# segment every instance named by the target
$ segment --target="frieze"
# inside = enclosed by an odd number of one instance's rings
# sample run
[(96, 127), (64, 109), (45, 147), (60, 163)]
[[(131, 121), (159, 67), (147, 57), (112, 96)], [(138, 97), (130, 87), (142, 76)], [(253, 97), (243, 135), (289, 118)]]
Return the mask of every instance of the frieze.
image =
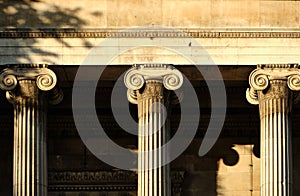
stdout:
[(146, 29), (131, 30), (113, 29), (80, 30), (70, 29), (9, 29), (0, 31), (0, 39), (15, 38), (106, 38), (110, 37), (121, 38), (182, 38), (186, 37), (203, 38), (300, 38), (300, 32), (296, 31), (275, 31), (271, 30), (267, 31), (248, 31), (244, 30), (240, 31), (228, 30), (229, 31), (223, 30), (214, 30), (212, 31), (200, 29), (178, 29), (174, 30)]
[[(135, 172), (119, 170), (114, 171), (48, 171), (48, 181), (49, 183), (48, 187), (48, 191), (110, 191), (137, 191), (137, 175)], [(178, 193), (181, 191), (181, 187), (184, 180), (184, 171), (172, 171), (171, 173), (172, 189), (173, 193)]]

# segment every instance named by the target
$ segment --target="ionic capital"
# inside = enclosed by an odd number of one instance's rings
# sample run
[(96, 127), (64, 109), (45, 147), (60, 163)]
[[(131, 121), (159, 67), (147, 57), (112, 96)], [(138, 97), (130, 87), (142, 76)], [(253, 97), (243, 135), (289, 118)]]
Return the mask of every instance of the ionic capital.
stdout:
[(258, 65), (256, 70), (252, 71), (249, 77), (249, 80), (250, 88), (247, 89), (246, 96), (247, 100), (252, 104), (259, 104), (258, 99), (259, 99), (258, 95), (258, 91), (262, 91), (266, 89), (270, 86), (270, 81), (276, 81), (274, 80), (283, 81), (287, 82), (285, 83), (281, 83), (288, 86), (290, 90), (296, 91), (300, 91), (300, 74), (299, 65), (297, 64), (267, 64), (265, 65)]
[(137, 90), (141, 89), (144, 85), (146, 81), (152, 81), (159, 82), (163, 83), (163, 86), (168, 90), (175, 90), (179, 89), (182, 85), (183, 81), (183, 77), (180, 71), (178, 70), (174, 67), (170, 65), (162, 64), (143, 64), (141, 65), (134, 65), (131, 69), (127, 71), (124, 77), (124, 82), (126, 86), (128, 89), (128, 94), (127, 92), (128, 100), (132, 103), (136, 103), (136, 90)]
[(175, 90), (181, 87), (181, 86), (183, 82), (183, 77), (180, 71), (170, 65), (160, 64), (145, 64), (141, 65), (134, 65), (134, 67), (127, 71), (125, 75), (124, 80), (126, 87), (131, 90), (137, 90), (141, 88), (144, 84), (146, 80), (152, 80), (161, 81), (166, 89), (171, 90)]
[(8, 90), (6, 91), (12, 90), (18, 85), (18, 81), (21, 79), (26, 80), (35, 80), (38, 88), (43, 91), (48, 91), (52, 89), (53, 89), (57, 82), (57, 79), (55, 73), (51, 70), (47, 68), (47, 65), (43, 64), (22, 64), (18, 65), (12, 65), (11, 68), (7, 68), (1, 71), (0, 74), (0, 88), (3, 90)]
[[(54, 89), (57, 82), (57, 78), (55, 73), (52, 70), (48, 69), (46, 64), (17, 64), (15, 65), (8, 65), (8, 68), (4, 69), (0, 72), (0, 88), (7, 91), (7, 98), (11, 101), (15, 97), (15, 93), (11, 92), (18, 86), (26, 86), (30, 85), (36, 86), (39, 90), (44, 91), (52, 91), (54, 96), (50, 99), (52, 103), (57, 103), (61, 101), (63, 96), (61, 89)], [(22, 90), (28, 95), (32, 94), (33, 95), (35, 94), (33, 89)]]

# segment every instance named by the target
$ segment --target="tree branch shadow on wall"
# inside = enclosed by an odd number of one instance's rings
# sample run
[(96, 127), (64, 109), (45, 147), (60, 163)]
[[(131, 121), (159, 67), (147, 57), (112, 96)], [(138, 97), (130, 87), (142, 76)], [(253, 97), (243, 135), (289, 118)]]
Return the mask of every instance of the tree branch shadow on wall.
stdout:
[[(83, 10), (79, 7), (75, 8), (65, 8), (52, 4), (51, 1), (45, 1), (11, 0), (0, 1), (0, 30), (5, 32), (6, 37), (1, 37), (0, 42), (1, 64), (18, 63), (42, 63), (40, 62), (35, 62), (34, 56), (42, 56), (41, 61), (50, 64), (59, 64), (54, 60), (59, 58), (57, 51), (53, 46), (67, 47), (71, 47), (61, 36), (58, 32), (62, 29), (74, 29), (81, 28), (88, 22), (83, 18), (79, 18), (77, 14)], [(50, 35), (55, 40), (50, 40), (47, 48), (44, 43), (40, 43), (43, 36), (36, 38), (30, 36), (31, 31), (36, 31)], [(90, 45), (86, 40), (82, 40), (84, 46), (89, 47)], [(14, 37), (18, 32), (18, 38)]]

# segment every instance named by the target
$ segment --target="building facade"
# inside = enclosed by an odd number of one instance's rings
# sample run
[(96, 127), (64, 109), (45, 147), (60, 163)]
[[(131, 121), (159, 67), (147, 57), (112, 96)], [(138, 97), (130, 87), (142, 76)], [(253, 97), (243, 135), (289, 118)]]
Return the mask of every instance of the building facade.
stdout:
[[(107, 196), (128, 195), (252, 195), (296, 195), (300, 192), (299, 185), (299, 105), (300, 76), (298, 55), (300, 51), (300, 38), (298, 10), (298, 1), (246, 1), (239, 0), (173, 1), (161, 0), (139, 1), (90, 0), (82, 1), (6, 1), (0, 2), (1, 13), (0, 46), (1, 53), (0, 94), (1, 105), (0, 120), (1, 132), (0, 195), (103, 195)], [(152, 151), (174, 140), (170, 149)], [(124, 151), (113, 151), (115, 146), (121, 147)]]

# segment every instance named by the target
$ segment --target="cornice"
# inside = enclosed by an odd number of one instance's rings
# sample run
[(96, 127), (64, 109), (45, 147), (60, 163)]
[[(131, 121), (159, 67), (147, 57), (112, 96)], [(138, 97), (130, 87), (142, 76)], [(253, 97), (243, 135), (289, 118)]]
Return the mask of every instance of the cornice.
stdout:
[(171, 30), (149, 29), (140, 29), (136, 30), (132, 29), (127, 30), (119, 29), (115, 29), (103, 28), (101, 29), (10, 29), (0, 30), (0, 39), (19, 38), (107, 38), (111, 37), (120, 38), (182, 38), (186, 37), (201, 38), (300, 38), (300, 31), (290, 30), (278, 30), (278, 31), (270, 29), (263, 30), (257, 29), (253, 30), (243, 29), (240, 30), (230, 29), (219, 30), (187, 28), (183, 29), (182, 28)]

